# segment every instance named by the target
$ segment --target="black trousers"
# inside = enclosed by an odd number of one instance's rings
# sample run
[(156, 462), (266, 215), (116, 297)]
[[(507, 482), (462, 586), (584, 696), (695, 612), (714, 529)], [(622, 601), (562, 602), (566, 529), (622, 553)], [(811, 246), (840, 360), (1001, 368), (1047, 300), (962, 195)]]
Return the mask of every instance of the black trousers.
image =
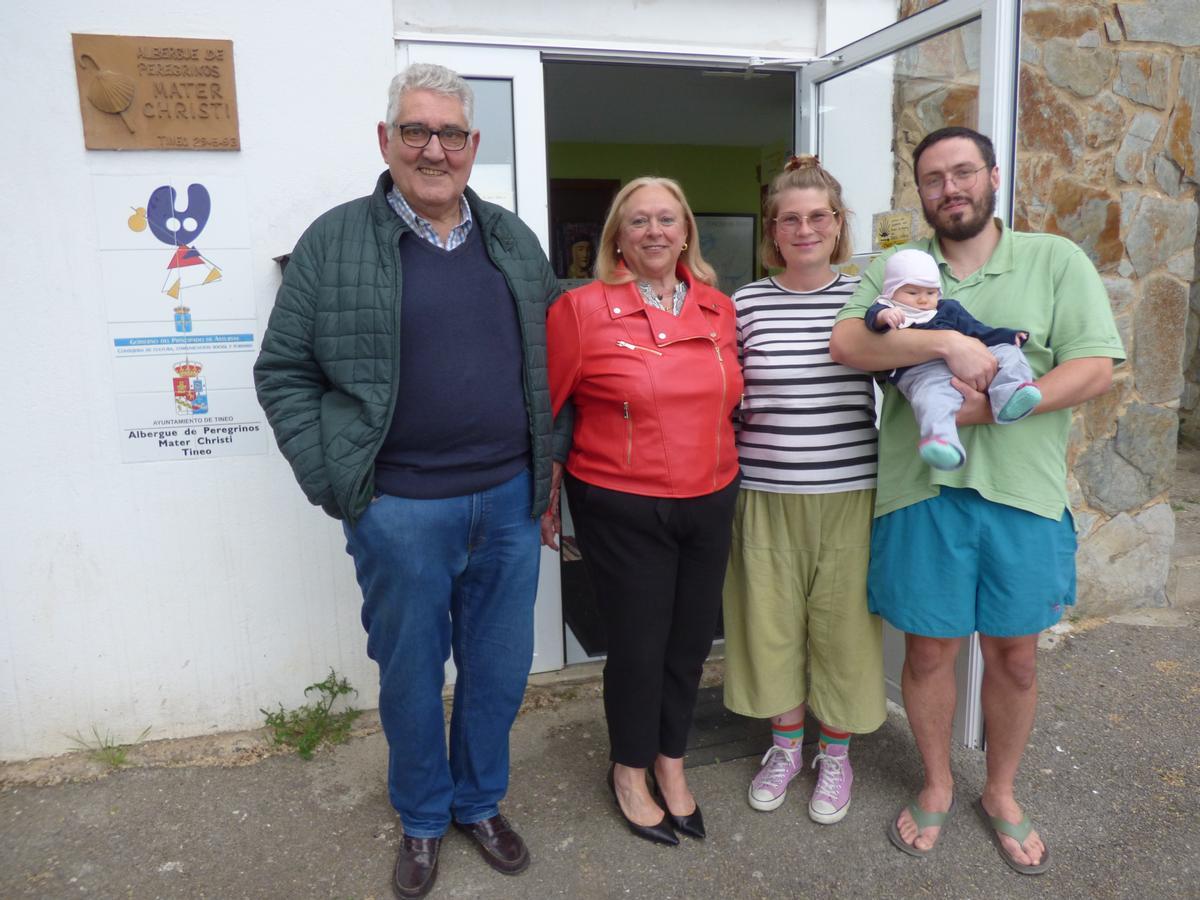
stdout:
[(637, 768), (649, 767), (658, 754), (680, 759), (684, 754), (702, 668), (715, 636), (730, 545), (732, 519), (740, 478), (713, 494), (685, 499), (656, 498), (615, 491), (588, 484), (567, 474), (566, 487), (577, 538), (608, 633), (608, 654), (604, 672), (604, 700), (613, 762)]

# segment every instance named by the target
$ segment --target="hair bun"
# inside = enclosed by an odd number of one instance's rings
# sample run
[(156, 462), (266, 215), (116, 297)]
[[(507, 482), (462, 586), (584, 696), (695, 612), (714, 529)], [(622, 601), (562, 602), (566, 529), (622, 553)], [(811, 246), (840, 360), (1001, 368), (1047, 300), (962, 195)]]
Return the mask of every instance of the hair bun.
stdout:
[(792, 171), (800, 169), (812, 168), (819, 169), (820, 165), (819, 157), (814, 154), (804, 154), (796, 156), (792, 156), (785, 165), (784, 171)]

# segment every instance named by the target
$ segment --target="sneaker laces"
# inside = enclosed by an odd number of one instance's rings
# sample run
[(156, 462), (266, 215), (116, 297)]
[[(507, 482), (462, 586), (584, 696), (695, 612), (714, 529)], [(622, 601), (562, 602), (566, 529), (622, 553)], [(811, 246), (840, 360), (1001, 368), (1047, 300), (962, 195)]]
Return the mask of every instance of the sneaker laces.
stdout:
[(789, 749), (778, 745), (774, 745), (768, 749), (760, 763), (763, 768), (754, 780), (756, 786), (777, 788), (783, 786), (794, 772), (795, 768), (794, 754), (799, 752), (799, 748)]
[(824, 753), (819, 753), (813, 761), (813, 768), (819, 768), (818, 780), (813, 797), (822, 796), (833, 798), (837, 796), (840, 791), (845, 773), (843, 763), (845, 758)]

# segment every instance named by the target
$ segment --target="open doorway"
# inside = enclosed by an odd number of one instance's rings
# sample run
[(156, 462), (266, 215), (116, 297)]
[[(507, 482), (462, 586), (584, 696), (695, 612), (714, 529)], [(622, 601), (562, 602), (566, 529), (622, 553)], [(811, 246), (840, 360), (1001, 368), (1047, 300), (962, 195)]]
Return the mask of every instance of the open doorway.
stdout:
[[(564, 289), (587, 282), (607, 208), (620, 186), (641, 175), (661, 175), (679, 181), (697, 218), (702, 253), (717, 271), (726, 294), (760, 276), (756, 248), (760, 230), (763, 190), (791, 152), (795, 133), (795, 76), (789, 72), (767, 72), (595, 62), (546, 62), (544, 68), (550, 221), (550, 255)], [(565, 661), (569, 664), (600, 658), (606, 653), (606, 638), (583, 562), (574, 542), (569, 507), (563, 497), (564, 549), (560, 560)]]

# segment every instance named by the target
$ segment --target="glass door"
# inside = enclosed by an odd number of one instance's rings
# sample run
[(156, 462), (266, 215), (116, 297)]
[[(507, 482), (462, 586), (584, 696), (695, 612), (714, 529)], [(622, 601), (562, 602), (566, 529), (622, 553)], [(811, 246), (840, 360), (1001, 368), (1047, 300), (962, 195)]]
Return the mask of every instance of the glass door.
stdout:
[[(912, 151), (925, 134), (943, 126), (964, 125), (988, 134), (994, 142), (1003, 186), (997, 198), (997, 215), (1011, 223), (1019, 0), (945, 0), (805, 66), (798, 76), (797, 152), (816, 153), (844, 185), (847, 204), (855, 214), (853, 238), (858, 266), (889, 246), (926, 232), (912, 174)], [(983, 664), (976, 635), (958, 661), (958, 703), (954, 724), (955, 738), (972, 747), (983, 746), (983, 725), (979, 696)], [(900, 675), (904, 654), (903, 635), (885, 625), (885, 664), (889, 698), (900, 704)]]
[[(544, 101), (541, 57), (538, 50), (404, 41), (397, 43), (397, 70), (416, 62), (438, 63), (459, 72), (471, 84), (476, 96), (474, 127), (480, 130), (481, 141), (469, 185), (484, 199), (516, 212), (538, 237), (544, 251), (549, 252)], [(535, 614), (535, 645), (532, 673), (560, 669), (564, 664), (561, 593), (558, 554), (543, 547)], [(455, 675), (452, 661), (447, 663), (447, 679), (452, 681)]]

